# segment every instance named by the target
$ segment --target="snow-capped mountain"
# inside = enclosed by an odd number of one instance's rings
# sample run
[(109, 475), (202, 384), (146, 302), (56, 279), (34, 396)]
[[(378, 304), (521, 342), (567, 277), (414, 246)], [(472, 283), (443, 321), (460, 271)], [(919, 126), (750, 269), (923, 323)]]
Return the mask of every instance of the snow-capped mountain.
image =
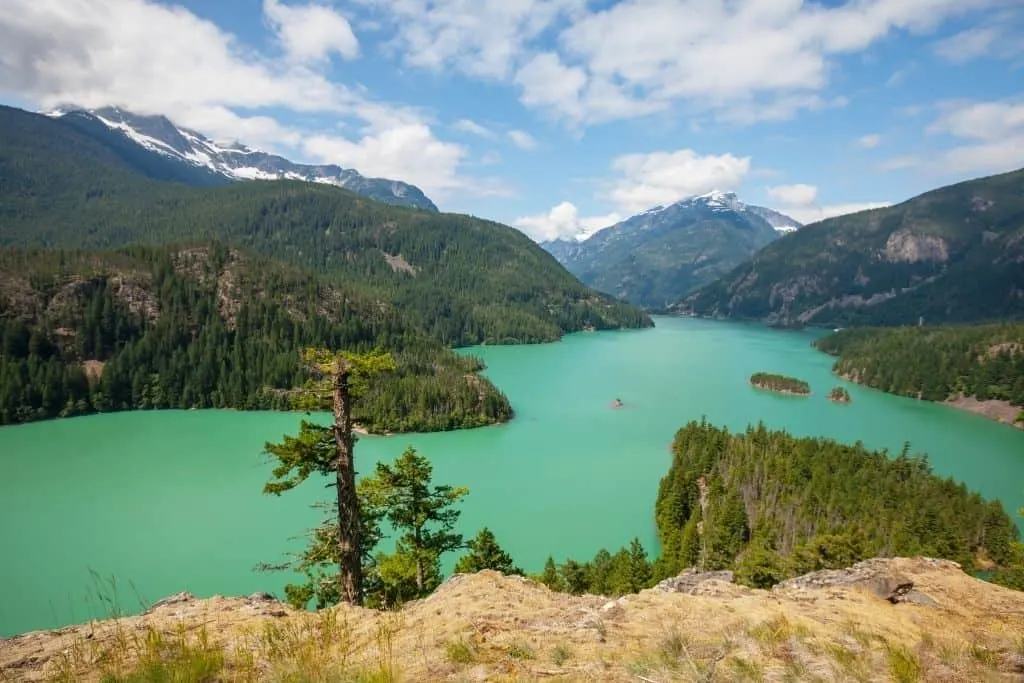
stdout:
[[(203, 186), (227, 181), (288, 179), (327, 184), (345, 188), (381, 202), (435, 211), (437, 207), (419, 188), (401, 181), (365, 177), (355, 170), (332, 165), (310, 165), (295, 163), (283, 157), (266, 153), (237, 142), (217, 143), (195, 131), (177, 126), (164, 116), (139, 115), (118, 107), (108, 107), (90, 110), (65, 107), (49, 114), (95, 135), (103, 135), (104, 130), (116, 133), (122, 138), (153, 154), (160, 155), (161, 177)], [(168, 161), (177, 163), (185, 168), (170, 168)]]
[(635, 304), (657, 309), (677, 301), (687, 293), (722, 276), (784, 233), (800, 226), (797, 221), (771, 209), (744, 204), (734, 193), (714, 191), (702, 195), (686, 198), (668, 206), (656, 206), (619, 223), (601, 230), (582, 241), (560, 240), (542, 243), (543, 247), (586, 284), (628, 300)]

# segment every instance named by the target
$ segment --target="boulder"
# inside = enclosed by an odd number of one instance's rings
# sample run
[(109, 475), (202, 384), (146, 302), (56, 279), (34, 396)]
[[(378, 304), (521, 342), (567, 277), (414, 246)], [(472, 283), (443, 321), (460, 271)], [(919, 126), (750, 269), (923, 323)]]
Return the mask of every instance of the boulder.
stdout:
[(148, 614), (161, 607), (189, 602), (196, 599), (194, 595), (188, 592), (183, 591), (164, 598), (153, 604), (144, 614)]
[(663, 580), (654, 587), (663, 592), (680, 592), (694, 595), (697, 591), (698, 586), (705, 581), (714, 580), (733, 584), (734, 576), (732, 571), (718, 571), (700, 572), (695, 567), (682, 571), (678, 576)]
[(895, 570), (889, 560), (877, 558), (860, 562), (847, 569), (817, 571), (784, 581), (773, 587), (772, 591), (787, 591), (818, 590), (827, 588), (860, 586), (869, 590), (877, 597), (895, 604), (902, 602), (913, 602), (921, 604), (935, 603), (932, 599), (919, 591), (915, 591), (913, 581), (901, 573)]

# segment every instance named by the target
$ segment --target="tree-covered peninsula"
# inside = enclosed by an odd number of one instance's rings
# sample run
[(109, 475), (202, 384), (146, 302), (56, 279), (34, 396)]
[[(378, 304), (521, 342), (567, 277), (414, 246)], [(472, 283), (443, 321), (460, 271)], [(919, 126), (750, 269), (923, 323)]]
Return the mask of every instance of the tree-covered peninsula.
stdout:
[(933, 401), (959, 401), (967, 398), (982, 402), (1001, 402), (1009, 421), (1024, 421), (1024, 322), (985, 325), (844, 329), (816, 340), (817, 349), (838, 357), (833, 367), (835, 373), (850, 380), (894, 394)]
[(762, 372), (752, 374), (749, 381), (752, 387), (787, 394), (805, 396), (811, 393), (810, 387), (808, 383), (802, 380), (782, 375)]
[(397, 369), (378, 378), (352, 409), (356, 422), (372, 431), (435, 431), (479, 426), (507, 420), (513, 413), (506, 397), (479, 372), (483, 366), (477, 358), (455, 354), (414, 326), (396, 308), (324, 277), (219, 243), (187, 248), (131, 248), (110, 252), (0, 251), (0, 424), (127, 409), (194, 408), (289, 409), (308, 372), (298, 363), (300, 349), (312, 345), (363, 352), (380, 347), (393, 353)]
[(933, 475), (925, 456), (910, 456), (908, 446), (897, 456), (820, 438), (800, 438), (759, 425), (737, 434), (702, 421), (688, 424), (678, 432), (672, 445), (673, 459), (668, 473), (661, 482), (656, 503), (656, 523), (663, 550), (657, 575), (672, 576), (686, 568), (735, 569), (739, 581), (758, 586), (771, 585), (783, 579), (819, 569), (846, 567), (861, 559), (879, 556), (925, 556), (956, 560), (968, 571), (981, 565), (1003, 567), (1019, 566), (1024, 559), (1016, 527), (999, 501), (987, 501), (961, 483)]

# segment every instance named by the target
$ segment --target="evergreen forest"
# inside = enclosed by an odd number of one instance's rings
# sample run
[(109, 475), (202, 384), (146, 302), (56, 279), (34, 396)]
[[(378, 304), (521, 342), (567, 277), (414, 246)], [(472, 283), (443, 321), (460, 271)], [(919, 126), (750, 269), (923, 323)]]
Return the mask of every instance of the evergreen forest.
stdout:
[(396, 370), (380, 376), (352, 408), (355, 420), (369, 431), (433, 431), (473, 427), (509, 420), (513, 413), (506, 397), (478, 373), (483, 367), (476, 358), (455, 354), (414, 327), (395, 309), (305, 271), (218, 243), (181, 249), (137, 247), (108, 252), (0, 250), (0, 424), (128, 409), (191, 408), (282, 409), (292, 408), (294, 391), (306, 381), (306, 371), (299, 362), (300, 349), (311, 345), (359, 351), (380, 348), (393, 353)]
[(845, 329), (819, 339), (815, 344), (820, 350), (838, 357), (833, 367), (836, 373), (859, 383), (894, 394), (934, 401), (943, 401), (961, 395), (974, 397), (980, 400), (1000, 400), (1024, 408), (1024, 323), (1003, 323), (988, 325)]
[(795, 394), (800, 395), (809, 395), (811, 392), (809, 384), (802, 380), (782, 375), (762, 372), (757, 372), (752, 375), (749, 381), (751, 385), (757, 388), (765, 389), (781, 393)]
[(785, 578), (820, 569), (845, 567), (862, 559), (879, 556), (927, 556), (956, 560), (968, 571), (991, 564), (998, 567), (1019, 566), (1022, 558), (1017, 529), (999, 501), (987, 501), (957, 481), (933, 475), (925, 456), (910, 455), (909, 444), (897, 455), (868, 450), (860, 443), (848, 445), (821, 438), (797, 438), (785, 432), (768, 430), (762, 423), (737, 434), (702, 421), (689, 423), (677, 433), (672, 446), (672, 465), (659, 486), (655, 515), (662, 552), (658, 574), (669, 577), (690, 566), (704, 570), (735, 569), (738, 581), (753, 585), (770, 585)]

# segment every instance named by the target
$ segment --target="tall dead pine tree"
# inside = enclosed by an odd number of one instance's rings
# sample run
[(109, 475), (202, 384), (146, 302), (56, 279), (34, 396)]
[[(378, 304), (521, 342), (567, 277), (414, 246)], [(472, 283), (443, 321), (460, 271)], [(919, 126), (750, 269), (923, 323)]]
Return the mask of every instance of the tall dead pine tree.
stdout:
[[(325, 349), (305, 349), (301, 359), (313, 375), (297, 400), (297, 406), (308, 411), (330, 409), (333, 415), (333, 423), (328, 429), (304, 422), (298, 437), (288, 437), (280, 444), (267, 444), (266, 451), (278, 459), (279, 464), (273, 471), (274, 480), (265, 484), (264, 491), (276, 495), (294, 488), (315, 472), (332, 479), (336, 490), (338, 528), (337, 533), (339, 574), (336, 588), (340, 599), (351, 604), (360, 604), (362, 597), (362, 566), (360, 513), (355, 481), (354, 444), (353, 425), (351, 415), (353, 401), (365, 391), (372, 376), (395, 369), (394, 358), (388, 353), (351, 354), (331, 352)], [(331, 432), (331, 439), (324, 439), (327, 429)]]

